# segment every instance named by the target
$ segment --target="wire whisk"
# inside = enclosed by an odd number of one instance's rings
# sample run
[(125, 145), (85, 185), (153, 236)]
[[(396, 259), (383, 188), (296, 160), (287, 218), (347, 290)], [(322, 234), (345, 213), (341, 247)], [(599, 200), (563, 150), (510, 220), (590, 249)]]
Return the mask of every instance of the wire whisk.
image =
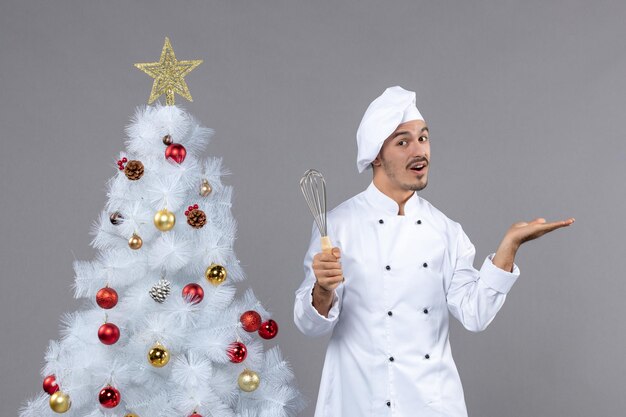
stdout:
[(327, 209), (326, 204), (326, 185), (323, 175), (318, 171), (313, 169), (309, 169), (304, 174), (300, 181), (300, 187), (306, 202), (314, 218), (316, 224), (320, 232), (321, 238), (321, 243), (322, 251), (326, 253), (331, 253), (332, 245), (327, 233), (326, 213)]

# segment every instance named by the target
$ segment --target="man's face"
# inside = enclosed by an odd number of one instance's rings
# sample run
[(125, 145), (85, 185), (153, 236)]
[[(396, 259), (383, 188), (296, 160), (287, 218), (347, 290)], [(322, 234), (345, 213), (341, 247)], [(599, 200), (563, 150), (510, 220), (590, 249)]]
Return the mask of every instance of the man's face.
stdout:
[(430, 157), (430, 149), (429, 132), (425, 122), (421, 120), (415, 120), (400, 124), (384, 143), (377, 157), (372, 163), (374, 165), (375, 175), (383, 175), (387, 184), (394, 189), (408, 191), (418, 191), (423, 189), (427, 186)]

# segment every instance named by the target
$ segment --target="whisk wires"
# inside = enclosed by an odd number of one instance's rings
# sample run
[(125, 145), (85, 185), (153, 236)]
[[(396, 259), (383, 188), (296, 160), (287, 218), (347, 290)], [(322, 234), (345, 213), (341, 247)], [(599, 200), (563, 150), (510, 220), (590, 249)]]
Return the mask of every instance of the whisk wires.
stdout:
[(324, 177), (319, 171), (312, 169), (308, 169), (304, 174), (300, 181), (300, 186), (306, 202), (313, 216), (321, 236), (327, 236), (326, 215), (326, 189)]

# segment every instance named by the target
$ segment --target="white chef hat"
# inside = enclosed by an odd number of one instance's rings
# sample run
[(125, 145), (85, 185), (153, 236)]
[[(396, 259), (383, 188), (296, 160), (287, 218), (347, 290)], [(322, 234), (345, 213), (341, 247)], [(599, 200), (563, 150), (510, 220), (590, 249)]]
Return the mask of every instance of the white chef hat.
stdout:
[(414, 120), (424, 120), (416, 106), (416, 92), (408, 91), (399, 86), (395, 86), (386, 89), (383, 93), (370, 104), (365, 113), (357, 131), (357, 144), (358, 148), (357, 165), (359, 173), (369, 168), (371, 163), (377, 156), (384, 142), (400, 124)]

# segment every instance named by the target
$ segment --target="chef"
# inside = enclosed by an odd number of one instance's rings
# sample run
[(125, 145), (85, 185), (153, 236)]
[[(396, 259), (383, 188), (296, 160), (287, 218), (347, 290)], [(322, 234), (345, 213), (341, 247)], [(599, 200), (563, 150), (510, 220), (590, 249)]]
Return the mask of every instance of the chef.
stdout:
[(369, 105), (357, 131), (357, 165), (359, 172), (372, 169), (373, 180), (366, 190), (342, 203), (327, 214), (328, 235), (335, 246), (330, 253), (321, 253), (320, 235), (314, 224), (310, 244), (304, 259), (305, 280), (296, 292), (294, 310), (295, 325), (307, 336), (319, 336), (332, 333), (325, 358), (315, 413), (315, 417), (461, 417), (467, 414), (461, 382), (451, 352), (449, 337), (449, 317), (453, 316), (472, 332), (483, 331), (494, 318), (521, 272), (513, 260), (521, 244), (556, 229), (571, 225), (574, 219), (548, 223), (544, 218), (512, 224), (495, 252), (486, 257), (479, 271), (474, 268), (475, 248), (459, 223), (452, 220), (415, 192), (426, 188), (431, 160), (429, 129), (417, 108), (415, 93), (396, 86), (387, 89)]

